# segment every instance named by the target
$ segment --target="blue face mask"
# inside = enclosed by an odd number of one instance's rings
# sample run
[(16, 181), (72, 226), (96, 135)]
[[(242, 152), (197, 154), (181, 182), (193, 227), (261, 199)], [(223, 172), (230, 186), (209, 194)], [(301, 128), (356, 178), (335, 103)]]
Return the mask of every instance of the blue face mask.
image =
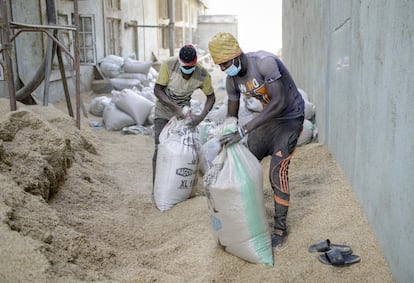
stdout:
[(241, 70), (241, 66), (240, 57), (239, 60), (239, 65), (237, 68), (234, 64), (234, 58), (233, 61), (232, 65), (225, 70), (225, 73), (230, 76), (236, 76), (239, 72)]
[(188, 75), (194, 72), (196, 66), (194, 66), (191, 68), (187, 69), (182, 66), (180, 66), (180, 68), (183, 73)]

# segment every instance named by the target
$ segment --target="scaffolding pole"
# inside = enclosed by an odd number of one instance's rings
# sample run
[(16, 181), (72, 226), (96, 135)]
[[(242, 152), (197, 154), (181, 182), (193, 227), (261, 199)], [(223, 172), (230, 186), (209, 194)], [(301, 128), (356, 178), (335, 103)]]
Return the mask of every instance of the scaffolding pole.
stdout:
[(2, 12), (2, 22), (3, 20), (2, 27), (3, 25), (2, 32), (2, 40), (3, 42), (1, 51), (3, 52), (4, 56), (4, 62), (3, 67), (5, 79), (7, 80), (9, 93), (10, 107), (11, 111), (17, 111), (16, 96), (14, 81), (13, 69), (11, 57), (12, 50), (11, 41), (11, 36), (9, 23), (8, 18), (8, 10), (6, 0), (0, 0), (0, 8)]
[[(74, 26), (60, 26), (51, 24), (47, 25), (38, 25), (9, 22), (8, 15), (7, 0), (0, 0), (0, 8), (2, 12), (1, 24), (2, 40), (3, 43), (0, 52), (4, 54), (4, 61), (0, 62), (3, 67), (6, 80), (7, 78), (11, 111), (17, 110), (16, 101), (16, 95), (11, 55), (12, 49), (11, 42), (22, 32), (43, 32), (50, 38), (52, 42), (56, 43), (59, 51), (64, 51), (72, 60), (75, 73), (75, 87), (76, 109), (76, 125), (79, 130), (80, 128), (80, 110), (81, 106), (80, 89), (80, 63), (79, 58), (80, 54), (79, 43), (79, 23), (78, 0), (74, 0)], [(58, 29), (71, 30), (75, 32), (75, 52), (74, 56), (62, 45), (55, 35), (50, 32), (50, 28), (56, 32)], [(18, 29), (16, 33), (12, 35), (10, 31), (11, 28)], [(45, 96), (48, 96), (48, 90), (45, 90)], [(52, 3), (54, 5), (53, 1), (47, 1), (48, 4)], [(46, 64), (47, 68), (50, 68), (50, 64)], [(48, 82), (45, 82), (45, 86), (48, 87)], [(47, 101), (44, 101), (44, 105), (47, 105)], [(61, 80), (66, 80), (63, 76)], [(71, 115), (71, 109), (68, 109)], [(64, 73), (62, 69), (60, 73)]]
[(80, 100), (81, 102), (80, 93), (80, 62), (79, 58), (80, 54), (79, 35), (79, 21), (78, 4), (78, 0), (74, 0), (74, 24), (76, 29), (75, 32), (75, 52), (74, 69), (76, 74), (75, 77), (75, 85), (76, 91), (75, 89), (76, 97), (76, 125), (79, 130), (80, 128)]

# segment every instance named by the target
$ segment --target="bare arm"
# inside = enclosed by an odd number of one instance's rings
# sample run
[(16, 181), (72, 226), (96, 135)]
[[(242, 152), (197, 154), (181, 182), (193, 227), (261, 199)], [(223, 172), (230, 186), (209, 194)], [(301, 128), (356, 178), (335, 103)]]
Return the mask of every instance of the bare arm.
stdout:
[(230, 117), (234, 117), (238, 118), (239, 105), (240, 101), (238, 100), (228, 100), (228, 116)]
[(214, 93), (212, 94), (207, 96), (206, 103), (205, 101), (204, 107), (202, 112), (199, 116), (201, 117), (201, 120), (203, 120), (212, 108), (215, 102), (215, 95)]
[(214, 93), (212, 94), (207, 96), (206, 102), (205, 102), (203, 110), (199, 115), (190, 114), (191, 118), (191, 125), (194, 127), (196, 127), (207, 115), (213, 106), (215, 102), (215, 95)]

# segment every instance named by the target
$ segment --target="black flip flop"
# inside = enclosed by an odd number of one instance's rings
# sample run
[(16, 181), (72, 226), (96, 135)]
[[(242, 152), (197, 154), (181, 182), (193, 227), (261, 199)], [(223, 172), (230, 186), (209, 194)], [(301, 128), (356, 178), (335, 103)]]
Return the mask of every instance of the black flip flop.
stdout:
[(321, 262), (328, 265), (337, 266), (347, 266), (356, 263), (360, 261), (360, 257), (359, 256), (350, 254), (351, 255), (344, 255), (339, 251), (335, 249), (332, 249), (322, 254), (318, 257)]
[(309, 245), (308, 251), (311, 252), (325, 252), (329, 251), (333, 249), (337, 250), (343, 255), (349, 255), (353, 253), (352, 248), (348, 245), (332, 244), (329, 239), (325, 239), (327, 240), (322, 240), (310, 246)]

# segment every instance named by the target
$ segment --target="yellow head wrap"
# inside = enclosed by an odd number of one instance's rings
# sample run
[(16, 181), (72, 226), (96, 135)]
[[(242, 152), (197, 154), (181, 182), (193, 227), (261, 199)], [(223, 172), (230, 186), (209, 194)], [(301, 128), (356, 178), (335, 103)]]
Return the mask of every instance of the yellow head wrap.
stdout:
[(225, 32), (218, 32), (210, 41), (208, 46), (211, 55), (215, 64), (220, 64), (226, 62), (239, 56), (242, 52), (237, 40), (231, 33)]

